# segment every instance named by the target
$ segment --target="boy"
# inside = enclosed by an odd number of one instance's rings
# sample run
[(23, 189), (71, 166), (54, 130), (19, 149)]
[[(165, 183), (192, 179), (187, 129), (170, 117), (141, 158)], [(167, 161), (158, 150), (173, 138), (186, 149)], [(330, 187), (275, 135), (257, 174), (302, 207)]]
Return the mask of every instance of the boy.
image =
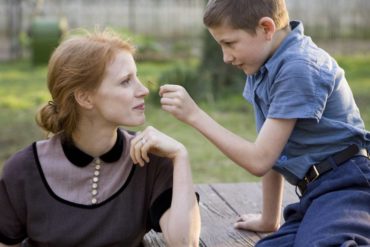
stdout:
[[(254, 106), (258, 136), (254, 142), (247, 141), (222, 127), (198, 107), (182, 87), (175, 85), (165, 85), (160, 88), (162, 108), (180, 120), (197, 129), (226, 155), (236, 163), (254, 175), (262, 177), (263, 191), (263, 207), (261, 215), (243, 215), (235, 225), (236, 228), (261, 232), (279, 231), (258, 242), (257, 246), (353, 246), (370, 244), (370, 171), (368, 153), (370, 146), (370, 133), (366, 131), (358, 109), (343, 72), (334, 59), (314, 44), (303, 32), (303, 23), (296, 21), (289, 22), (289, 17), (284, 0), (211, 0), (207, 5), (203, 20), (209, 31), (221, 47), (224, 62), (236, 66), (244, 71), (247, 77), (243, 96)], [(300, 201), (287, 207), (284, 212), (285, 223), (279, 228), (280, 209), (282, 200), (283, 178), (298, 188)]]

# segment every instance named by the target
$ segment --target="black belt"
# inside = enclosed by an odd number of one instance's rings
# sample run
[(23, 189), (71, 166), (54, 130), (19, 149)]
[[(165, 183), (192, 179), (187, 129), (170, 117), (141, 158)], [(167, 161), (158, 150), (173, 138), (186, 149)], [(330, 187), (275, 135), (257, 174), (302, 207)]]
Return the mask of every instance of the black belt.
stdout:
[(346, 161), (352, 157), (356, 155), (368, 156), (366, 149), (359, 149), (358, 146), (353, 144), (341, 151), (335, 154), (330, 156), (326, 159), (317, 164), (311, 166), (306, 174), (303, 179), (298, 182), (297, 186), (302, 196), (305, 192), (308, 184), (312, 182), (318, 178), (318, 177), (327, 172), (342, 164)]

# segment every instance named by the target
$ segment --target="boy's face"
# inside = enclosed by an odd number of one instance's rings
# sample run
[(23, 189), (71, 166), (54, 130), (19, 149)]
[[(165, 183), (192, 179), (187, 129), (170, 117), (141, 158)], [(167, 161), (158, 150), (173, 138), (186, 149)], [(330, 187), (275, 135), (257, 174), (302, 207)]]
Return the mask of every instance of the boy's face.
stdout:
[(223, 25), (221, 26), (208, 29), (211, 34), (221, 47), (223, 54), (223, 59), (225, 63), (234, 65), (238, 68), (243, 70), (246, 75), (251, 75), (257, 72), (258, 70), (264, 63), (270, 55), (271, 47), (271, 42), (267, 39), (263, 29), (257, 28), (256, 34), (253, 35), (241, 29), (234, 29), (227, 25)]

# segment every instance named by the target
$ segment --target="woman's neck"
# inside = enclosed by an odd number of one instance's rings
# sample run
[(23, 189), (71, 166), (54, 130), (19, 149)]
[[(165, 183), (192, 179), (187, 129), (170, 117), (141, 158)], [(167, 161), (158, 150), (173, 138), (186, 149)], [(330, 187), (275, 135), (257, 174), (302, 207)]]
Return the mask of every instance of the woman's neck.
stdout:
[(104, 154), (110, 150), (114, 145), (117, 139), (117, 128), (97, 128), (91, 129), (84, 127), (80, 127), (72, 134), (72, 138), (75, 146), (86, 153), (94, 157), (98, 157)]

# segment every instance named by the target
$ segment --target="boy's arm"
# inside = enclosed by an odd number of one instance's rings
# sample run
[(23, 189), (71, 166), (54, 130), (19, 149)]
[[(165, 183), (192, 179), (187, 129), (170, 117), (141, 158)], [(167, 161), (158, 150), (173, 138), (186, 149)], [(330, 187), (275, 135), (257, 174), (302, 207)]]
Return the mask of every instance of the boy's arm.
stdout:
[(234, 225), (235, 229), (236, 228), (253, 231), (262, 232), (271, 232), (275, 231), (279, 228), (280, 224), (281, 213), (281, 209), (283, 194), (283, 177), (273, 169), (264, 176), (262, 180), (263, 192), (263, 201), (262, 214), (248, 214), (242, 215), (238, 221)]
[(264, 124), (255, 142), (248, 141), (233, 133), (220, 125), (196, 105), (183, 87), (176, 85), (163, 85), (160, 90), (162, 109), (170, 113), (180, 120), (188, 124), (196, 129), (201, 133), (222, 151), (226, 155), (237, 164), (256, 176), (263, 176), (270, 171), (273, 166), (280, 155), (290, 136), (296, 121), (295, 119), (267, 119)]
[(262, 178), (263, 192), (263, 202), (262, 217), (262, 221), (266, 227), (265, 231), (275, 231), (279, 228), (280, 224), (281, 210), (283, 195), (283, 179), (282, 175), (275, 171), (271, 170)]

